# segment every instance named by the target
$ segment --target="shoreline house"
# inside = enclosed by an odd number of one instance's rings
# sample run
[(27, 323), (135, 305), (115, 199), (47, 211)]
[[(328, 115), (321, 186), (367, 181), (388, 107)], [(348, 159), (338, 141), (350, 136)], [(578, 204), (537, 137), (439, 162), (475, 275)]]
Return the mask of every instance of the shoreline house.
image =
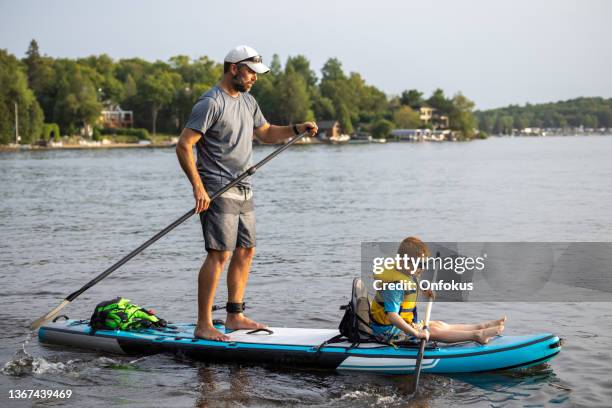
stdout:
[(449, 120), (448, 116), (439, 114), (437, 113), (437, 109), (425, 105), (418, 107), (419, 117), (422, 123), (425, 125), (431, 124), (433, 129), (449, 129)]
[(100, 122), (101, 122), (103, 127), (108, 128), (132, 128), (134, 123), (133, 118), (133, 111), (129, 110), (125, 110), (121, 109), (119, 105), (115, 105), (117, 106), (112, 106), (108, 109), (101, 112)]
[(341, 127), (339, 121), (335, 120), (324, 120), (317, 123), (319, 129), (318, 134), (321, 139), (330, 139), (339, 137), (341, 134)]
[(346, 143), (350, 140), (350, 136), (342, 133), (341, 124), (336, 120), (325, 120), (317, 123), (319, 131), (317, 136), (321, 142), (328, 143), (336, 144), (341, 143)]
[(411, 141), (416, 142), (431, 141), (435, 142), (448, 140), (449, 141), (457, 139), (455, 134), (449, 129), (450, 125), (448, 116), (444, 115), (438, 114), (436, 109), (426, 105), (422, 105), (414, 108), (419, 114), (419, 118), (421, 122), (421, 127), (417, 129), (395, 129), (390, 132), (391, 137), (398, 141)]

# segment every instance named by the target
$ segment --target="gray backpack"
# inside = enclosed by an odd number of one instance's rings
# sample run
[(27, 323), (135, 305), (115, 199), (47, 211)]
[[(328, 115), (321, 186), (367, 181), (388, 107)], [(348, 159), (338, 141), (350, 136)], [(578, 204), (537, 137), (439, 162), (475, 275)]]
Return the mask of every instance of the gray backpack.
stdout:
[(339, 325), (340, 335), (345, 338), (355, 345), (364, 342), (371, 342), (376, 340), (370, 327), (370, 299), (366, 288), (363, 282), (360, 278), (355, 278), (353, 282), (351, 299), (349, 303), (340, 308), (346, 311)]

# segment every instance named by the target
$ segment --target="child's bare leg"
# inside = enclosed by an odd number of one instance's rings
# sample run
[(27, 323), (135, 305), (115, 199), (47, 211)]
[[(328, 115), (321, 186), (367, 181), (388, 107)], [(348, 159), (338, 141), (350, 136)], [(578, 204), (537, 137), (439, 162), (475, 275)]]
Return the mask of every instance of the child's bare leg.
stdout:
[(430, 325), (430, 339), (433, 340), (446, 342), (450, 343), (466, 341), (476, 341), (477, 337), (478, 330), (471, 330), (467, 331), (461, 330), (455, 330), (442, 328), (438, 325)]
[(431, 321), (430, 324), (431, 327), (436, 326), (443, 330), (464, 331), (472, 331), (486, 328), (483, 323), (479, 324), (452, 324), (446, 323), (442, 321)]
[(486, 344), (494, 335), (499, 335), (503, 332), (504, 328), (502, 325), (484, 329), (472, 330), (449, 330), (441, 328), (439, 325), (434, 325), (430, 327), (431, 339), (450, 343), (466, 341), (475, 341), (481, 344)]
[(430, 322), (430, 326), (439, 325), (441, 329), (452, 330), (470, 331), (484, 329), (501, 325), (505, 323), (506, 319), (505, 315), (503, 318), (495, 320), (480, 323), (476, 324), (449, 324), (442, 321), (434, 321)]

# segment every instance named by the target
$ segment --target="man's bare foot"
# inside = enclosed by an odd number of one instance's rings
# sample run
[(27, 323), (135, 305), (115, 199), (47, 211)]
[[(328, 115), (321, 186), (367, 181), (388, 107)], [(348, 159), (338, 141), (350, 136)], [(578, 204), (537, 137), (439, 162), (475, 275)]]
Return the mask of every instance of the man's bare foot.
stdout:
[(488, 328), (477, 331), (476, 337), (476, 341), (481, 344), (487, 344), (492, 337), (499, 335), (504, 331), (504, 325), (499, 325), (497, 326)]
[(487, 328), (499, 326), (501, 325), (502, 326), (504, 325), (507, 319), (505, 315), (504, 317), (503, 317), (499, 319), (486, 322), (484, 324), (482, 328), (484, 329)]
[(266, 328), (267, 326), (256, 322), (250, 319), (245, 317), (242, 313), (228, 313), (226, 318), (225, 327), (232, 330), (247, 329), (257, 329)]
[(229, 341), (230, 339), (228, 336), (222, 333), (213, 327), (205, 327), (201, 328), (197, 325), (194, 332), (194, 337), (207, 340), (220, 341)]

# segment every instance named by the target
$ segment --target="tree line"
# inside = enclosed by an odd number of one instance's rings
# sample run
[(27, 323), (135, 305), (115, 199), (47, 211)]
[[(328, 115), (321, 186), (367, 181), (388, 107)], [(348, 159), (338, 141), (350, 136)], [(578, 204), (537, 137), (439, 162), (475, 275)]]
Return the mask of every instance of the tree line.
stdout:
[[(140, 129), (139, 135), (160, 132), (175, 135), (179, 133), (188, 118), (193, 105), (200, 95), (217, 83), (222, 75), (222, 65), (205, 56), (194, 59), (179, 54), (166, 61), (151, 62), (138, 58), (115, 60), (106, 55), (75, 59), (57, 58), (41, 55), (37, 42), (32, 40), (24, 58), (20, 60), (5, 50), (0, 50), (0, 143), (5, 144), (14, 140), (16, 111), (22, 143), (33, 143), (57, 128), (65, 135), (77, 134), (85, 126), (97, 126), (103, 108), (115, 105), (134, 112), (134, 126)], [(426, 106), (436, 109), (437, 113), (448, 117), (450, 126), (463, 139), (474, 138), (480, 130), (480, 135), (512, 133), (513, 129), (585, 127), (590, 128), (612, 128), (612, 99), (596, 98), (579, 98), (561, 102), (524, 106), (512, 105), (502, 108), (474, 112), (474, 103), (460, 93), (448, 98), (440, 88), (427, 97), (417, 89), (404, 90), (399, 96), (387, 96), (383, 91), (367, 83), (358, 72), (346, 73), (338, 59), (328, 58), (319, 75), (310, 67), (310, 61), (303, 55), (287, 58), (284, 68), (277, 54), (270, 63), (271, 73), (260, 76), (252, 91), (267, 119), (272, 123), (291, 123), (309, 120), (338, 120), (344, 133), (365, 132), (384, 138), (393, 128), (415, 128), (432, 127), (420, 120), (419, 107)]]
[(511, 105), (507, 107), (475, 112), (479, 127), (483, 131), (491, 134), (511, 134), (514, 129), (519, 131), (526, 128), (557, 128), (557, 129), (582, 127), (595, 129), (600, 128), (612, 128), (612, 98), (606, 99), (599, 97), (587, 98), (583, 97), (570, 100), (536, 105), (526, 104), (525, 106)]
[[(24, 58), (20, 60), (5, 50), (0, 50), (0, 144), (14, 141), (15, 121), (14, 104), (19, 106), (19, 129), (23, 143), (34, 143), (44, 134), (44, 123), (57, 124), (63, 135), (78, 134), (83, 127), (97, 125), (103, 108), (115, 105), (134, 112), (134, 126), (155, 133), (178, 134), (187, 120), (193, 105), (199, 96), (219, 81), (222, 75), (222, 65), (205, 56), (195, 59), (182, 55), (172, 57), (167, 61), (152, 62), (137, 58), (114, 60), (107, 55), (93, 56), (76, 59), (54, 58), (41, 54), (37, 42), (32, 40)], [(279, 56), (274, 55), (270, 64), (271, 73), (260, 76), (252, 91), (267, 119), (272, 123), (291, 123), (309, 120), (339, 120), (344, 133), (351, 134), (360, 130), (383, 138), (392, 128), (411, 128), (426, 127), (419, 118), (418, 108), (425, 105), (437, 109), (438, 113), (449, 117), (451, 129), (456, 129), (463, 138), (474, 138), (475, 119), (473, 115), (474, 103), (460, 93), (448, 98), (441, 89), (436, 89), (428, 99), (418, 89), (406, 90), (401, 95), (389, 97), (383, 91), (367, 83), (358, 72), (346, 73), (338, 59), (330, 58), (322, 67), (320, 78), (311, 67), (308, 59), (302, 55), (287, 58), (283, 68)]]

